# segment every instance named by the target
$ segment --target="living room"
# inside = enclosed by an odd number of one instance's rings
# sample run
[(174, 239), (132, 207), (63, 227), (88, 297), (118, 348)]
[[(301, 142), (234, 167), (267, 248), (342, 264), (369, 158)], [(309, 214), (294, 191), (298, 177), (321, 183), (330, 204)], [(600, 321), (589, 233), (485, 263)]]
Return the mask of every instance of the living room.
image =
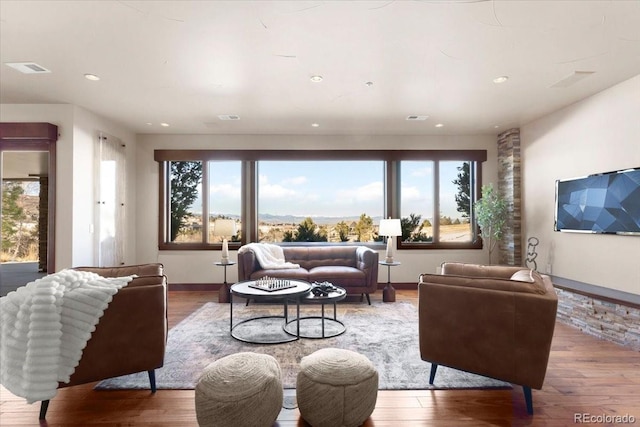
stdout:
[[(479, 125), (462, 116), (464, 97), (440, 99), (447, 107), (438, 113), (431, 112), (438, 100), (421, 93), (430, 102), (399, 108), (401, 124), (371, 130), (376, 117), (359, 122), (350, 118), (352, 105), (348, 103), (344, 117), (329, 125), (330, 111), (325, 120), (295, 117), (294, 112), (303, 106), (295, 103), (289, 118), (274, 109), (263, 114), (262, 123), (254, 123), (239, 100), (195, 117), (183, 117), (178, 110), (172, 120), (156, 110), (153, 119), (137, 112), (134, 125), (121, 115), (110, 116), (100, 105), (75, 101), (63, 91), (55, 98), (19, 97), (20, 88), (41, 85), (29, 79), (4, 66), (5, 62), (34, 61), (52, 68), (54, 78), (58, 71), (34, 50), (18, 54), (13, 14), (22, 7), (34, 15), (34, 6), (10, 6), (3, 1), (2, 88), (1, 122), (46, 122), (58, 125), (57, 166), (55, 271), (74, 266), (96, 265), (97, 254), (92, 231), (94, 223), (94, 147), (97, 131), (116, 136), (125, 145), (127, 221), (124, 237), (124, 264), (162, 262), (169, 280), (170, 307), (194, 308), (201, 300), (216, 301), (215, 291), (206, 291), (210, 284), (220, 285), (226, 272), (230, 283), (237, 281), (237, 270), (214, 267), (220, 250), (159, 250), (159, 163), (154, 156), (155, 150), (235, 150), (258, 151), (285, 150), (486, 150), (487, 160), (482, 163), (482, 183), (498, 185), (500, 163), (498, 149), (499, 136), (516, 128), (520, 140), (522, 220), (520, 259), (525, 259), (527, 238), (538, 238), (536, 265), (541, 273), (549, 273), (566, 301), (587, 295), (588, 300), (574, 300), (576, 305), (615, 301), (631, 329), (621, 346), (585, 334), (584, 346), (601, 346), (603, 354), (622, 347), (619, 354), (629, 365), (617, 372), (633, 384), (621, 387), (629, 392), (640, 387), (639, 379), (626, 369), (638, 366), (639, 337), (637, 312), (640, 305), (640, 240), (635, 236), (554, 232), (555, 180), (626, 169), (640, 166), (639, 129), (640, 105), (640, 70), (637, 41), (640, 15), (636, 3), (623, 2), (564, 5), (541, 14), (549, 23), (531, 32), (537, 36), (553, 30), (572, 13), (576, 23), (563, 42), (573, 48), (572, 55), (561, 58), (554, 52), (542, 57), (557, 62), (543, 81), (530, 81), (531, 91), (541, 92), (553, 109), (518, 96), (523, 94), (508, 86), (526, 85), (526, 75), (515, 62), (499, 73), (495, 64), (484, 73), (489, 79), (477, 104), (475, 116), (494, 103), (508, 102), (526, 105), (507, 121), (494, 120), (509, 113), (502, 109)], [(417, 277), (423, 273), (436, 273), (443, 261), (486, 264), (489, 252), (485, 249), (396, 249), (395, 257), (403, 263), (392, 271), (391, 279), (402, 297), (415, 300)], [(518, 15), (504, 2), (427, 4), (421, 14), (459, 12), (454, 8), (470, 8), (469, 16), (504, 25), (509, 16), (522, 27), (522, 11)], [(324, 72), (316, 59), (296, 73), (305, 77), (305, 92), (309, 100), (323, 100), (323, 109), (340, 104), (339, 91), (330, 85), (338, 75)], [(552, 415), (553, 397), (563, 384), (557, 364), (551, 392), (542, 399), (544, 418), (536, 418), (531, 425), (555, 425), (563, 417)], [(180, 9), (172, 11), (153, 3), (147, 5), (134, 3), (125, 6), (158, 24), (171, 12), (181, 16)], [(376, 14), (411, 13), (407, 5), (373, 2), (363, 9)], [(567, 353), (573, 358), (600, 357), (598, 351), (574, 346), (568, 340), (556, 355)], [(549, 88), (557, 81), (577, 71), (597, 71), (567, 88)], [(182, 87), (182, 93), (168, 93), (172, 104), (191, 104), (199, 87)], [(575, 38), (595, 37), (588, 30), (597, 25), (618, 27), (609, 37), (586, 43)], [(385, 79), (366, 76), (353, 93), (384, 88)], [(484, 68), (484, 62), (457, 43), (440, 44), (467, 55), (469, 67)], [(603, 410), (600, 404), (581, 406), (575, 400), (564, 407), (564, 413)], [(606, 408), (607, 413), (632, 411), (633, 405), (621, 397)], [(434, 90), (449, 77), (434, 66), (435, 84), (427, 77), (423, 84)], [(279, 5), (285, 9), (271, 15), (309, 15), (314, 9), (297, 11), (293, 5)], [(585, 388), (602, 386), (599, 396), (604, 401), (616, 384), (591, 383)], [(278, 21), (267, 13), (259, 27), (274, 30)], [(296, 131), (276, 131), (271, 125), (295, 121)], [(44, 26), (24, 38), (32, 40), (45, 36), (52, 28)], [(468, 391), (463, 395), (438, 395), (438, 399), (479, 399)], [(535, 48), (551, 50), (553, 37), (562, 35), (559, 30)], [(616, 57), (594, 65), (592, 56), (603, 52)], [(125, 108), (127, 94), (121, 92), (118, 99), (110, 99), (117, 108)], [(218, 121), (218, 114), (240, 114), (240, 121)], [(593, 321), (594, 330), (605, 324), (617, 325), (621, 319)], [(312, 71), (324, 75), (324, 81), (317, 83), (308, 81)], [(405, 115), (430, 115), (426, 120), (405, 121)], [(81, 91), (91, 95), (93, 82), (82, 81)], [(506, 423), (525, 423), (524, 417), (515, 421), (498, 408)], [(509, 81), (497, 85), (490, 80), (509, 73)], [(287, 48), (274, 54), (302, 53), (282, 41)], [(99, 60), (81, 73), (99, 72)], [(393, 100), (387, 89), (375, 99)], [(420, 60), (416, 65), (422, 73), (431, 69)], [(287, 100), (296, 89), (279, 89)], [(51, 51), (65, 57), (63, 43)], [(459, 408), (452, 420), (462, 420), (464, 412)], [(528, 45), (521, 40), (512, 50), (524, 49)], [(108, 72), (96, 84), (109, 84)], [(590, 388), (583, 400), (589, 401), (595, 393)], [(384, 425), (384, 418), (373, 418), (375, 425)], [(186, 130), (191, 122), (197, 122), (197, 130)], [(237, 259), (236, 246), (232, 246), (231, 259)], [(172, 126), (160, 128), (158, 121), (166, 121)], [(420, 409), (395, 409), (419, 414)], [(90, 20), (91, 12), (83, 9), (84, 18)], [(380, 278), (386, 278), (386, 268), (380, 269)], [(304, 3), (322, 10), (320, 3)], [(257, 128), (240, 128), (245, 122)], [(381, 290), (371, 298), (381, 300)], [(573, 312), (565, 312), (568, 324)], [(124, 55), (120, 67), (127, 69)], [(92, 391), (82, 389), (83, 398)], [(70, 30), (63, 40), (74, 36)], [(160, 85), (150, 90), (160, 93)], [(330, 93), (329, 102), (321, 94)], [(382, 244), (376, 250), (384, 255)], [(607, 74), (607, 81), (597, 80)], [(34, 413), (27, 414), (35, 422)]]

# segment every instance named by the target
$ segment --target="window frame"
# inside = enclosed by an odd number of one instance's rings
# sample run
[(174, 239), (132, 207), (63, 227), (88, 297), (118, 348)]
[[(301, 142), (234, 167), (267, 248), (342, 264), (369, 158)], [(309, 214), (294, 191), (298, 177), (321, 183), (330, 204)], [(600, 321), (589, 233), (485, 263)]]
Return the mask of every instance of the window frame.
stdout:
[[(434, 213), (432, 225), (434, 232), (434, 242), (404, 242), (399, 238), (396, 243), (397, 249), (482, 249), (482, 239), (479, 238), (479, 228), (475, 221), (475, 216), (472, 208), (470, 214), (470, 222), (472, 229), (472, 240), (463, 242), (445, 242), (439, 241), (440, 215), (436, 214), (440, 209), (440, 167), (439, 163), (443, 161), (462, 161), (470, 163), (470, 176), (475, 185), (470, 186), (472, 192), (471, 196), (472, 204), (476, 201), (481, 193), (482, 179), (482, 165), (480, 161), (464, 158), (450, 159), (452, 158), (440, 159), (419, 159), (414, 158), (405, 160), (421, 160), (434, 162), (434, 180), (433, 184), (434, 204)], [(397, 198), (399, 204), (400, 202), (400, 175), (401, 171), (399, 166), (396, 174), (398, 175)], [(398, 213), (401, 207), (398, 206)]]
[[(241, 219), (243, 230), (240, 242), (229, 242), (229, 249), (236, 250), (244, 244), (258, 241), (257, 202), (258, 197), (257, 162), (263, 160), (291, 161), (334, 160), (379, 160), (385, 162), (384, 181), (384, 211), (385, 217), (399, 218), (400, 205), (400, 162), (404, 160), (461, 161), (470, 161), (475, 167), (475, 180), (473, 200), (480, 194), (482, 182), (482, 163), (487, 160), (487, 150), (470, 149), (466, 150), (228, 150), (224, 149), (220, 150), (176, 150), (156, 149), (154, 153), (154, 159), (159, 165), (159, 205), (158, 250), (221, 250), (221, 243), (208, 243), (205, 238), (202, 243), (175, 243), (166, 241), (168, 230), (168, 199), (169, 161), (202, 161), (204, 165), (209, 161), (242, 161), (242, 172)], [(474, 238), (472, 242), (402, 242), (396, 238), (397, 249), (482, 249), (477, 224), (474, 228)], [(203, 198), (208, 192), (208, 184), (205, 180), (207, 168), (203, 168)], [(373, 242), (362, 244), (378, 249), (383, 247), (384, 243)], [(323, 245), (337, 245), (342, 243), (328, 242), (330, 243), (313, 243)], [(470, 222), (474, 223), (473, 216)], [(207, 235), (204, 229), (203, 236)]]

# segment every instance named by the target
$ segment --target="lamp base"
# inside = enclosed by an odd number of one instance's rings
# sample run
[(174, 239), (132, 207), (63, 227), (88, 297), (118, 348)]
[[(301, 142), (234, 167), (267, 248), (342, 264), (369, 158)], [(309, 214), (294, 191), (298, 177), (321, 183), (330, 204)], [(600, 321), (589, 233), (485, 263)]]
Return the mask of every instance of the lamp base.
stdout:
[(223, 238), (221, 254), (221, 263), (225, 264), (229, 264), (229, 259), (228, 242), (226, 238)]
[(393, 237), (389, 236), (387, 239), (386, 253), (384, 254), (386, 255), (385, 262), (388, 263), (392, 263), (394, 262), (393, 257)]

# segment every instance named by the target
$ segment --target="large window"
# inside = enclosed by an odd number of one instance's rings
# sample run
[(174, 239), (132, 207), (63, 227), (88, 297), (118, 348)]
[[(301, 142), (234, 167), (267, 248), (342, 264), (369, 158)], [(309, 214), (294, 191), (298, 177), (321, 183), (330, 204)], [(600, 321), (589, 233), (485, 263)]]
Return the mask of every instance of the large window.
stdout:
[(473, 171), (473, 161), (437, 161), (427, 160), (423, 161), (400, 161), (400, 206), (402, 234), (399, 247), (412, 247), (429, 246), (452, 243), (470, 244), (475, 240), (474, 229), (472, 222), (471, 202), (475, 195)]
[(384, 240), (378, 233), (380, 218), (401, 218), (402, 236), (397, 241), (400, 249), (422, 248), (480, 248), (481, 244), (478, 238), (471, 207), (478, 194), (481, 180), (481, 164), (486, 158), (486, 150), (369, 150), (319, 151), (303, 150), (261, 151), (239, 150), (156, 150), (155, 157), (160, 166), (160, 220), (159, 249), (212, 249), (220, 246), (221, 237), (214, 234), (213, 224), (217, 218), (234, 219), (238, 233), (228, 237), (232, 248), (250, 242), (329, 242), (335, 244), (359, 243), (375, 246)]
[(258, 161), (258, 237), (262, 242), (372, 242), (376, 240), (379, 221), (384, 215), (384, 162), (380, 161)]
[[(167, 219), (162, 230), (163, 244), (170, 244), (172, 249), (182, 247), (191, 248), (214, 243), (220, 243), (226, 237), (233, 241), (239, 241), (242, 231), (241, 210), (241, 195), (242, 191), (241, 176), (242, 170), (240, 161), (167, 161), (165, 165), (167, 210), (165, 214)], [(238, 233), (234, 236), (215, 236), (213, 224), (217, 218), (235, 219)]]

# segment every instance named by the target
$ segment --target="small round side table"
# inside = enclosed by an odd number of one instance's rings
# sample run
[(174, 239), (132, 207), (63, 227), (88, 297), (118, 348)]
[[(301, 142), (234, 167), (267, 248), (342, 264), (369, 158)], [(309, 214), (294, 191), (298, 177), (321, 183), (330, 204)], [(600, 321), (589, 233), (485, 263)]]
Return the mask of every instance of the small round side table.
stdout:
[(227, 267), (235, 265), (236, 263), (235, 261), (231, 261), (223, 262), (219, 261), (214, 263), (217, 267), (218, 266), (224, 267), (224, 281), (222, 285), (219, 290), (219, 303), (229, 303), (230, 295), (230, 290), (229, 286), (227, 282)]
[(401, 262), (394, 261), (394, 262), (379, 261), (379, 264), (388, 267), (388, 277), (387, 284), (383, 290), (383, 302), (396, 302), (395, 289), (392, 285), (390, 281), (390, 271), (391, 267), (397, 266), (401, 265)]

